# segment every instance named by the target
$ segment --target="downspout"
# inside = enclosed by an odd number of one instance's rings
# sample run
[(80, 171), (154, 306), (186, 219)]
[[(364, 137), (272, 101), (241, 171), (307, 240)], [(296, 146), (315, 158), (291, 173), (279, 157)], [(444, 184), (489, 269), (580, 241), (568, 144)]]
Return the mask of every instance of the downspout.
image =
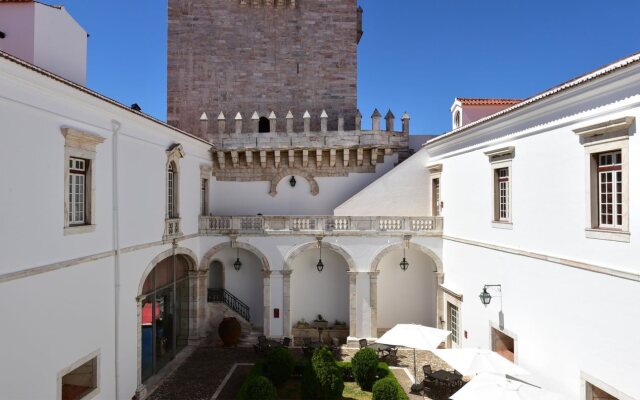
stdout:
[(119, 231), (118, 173), (118, 136), (121, 126), (117, 120), (111, 121), (113, 135), (112, 136), (112, 201), (113, 211), (112, 213), (113, 219), (112, 223), (114, 260), (114, 363), (115, 385), (115, 400), (119, 400), (119, 375), (118, 371), (119, 363), (119, 302), (120, 280), (120, 254)]

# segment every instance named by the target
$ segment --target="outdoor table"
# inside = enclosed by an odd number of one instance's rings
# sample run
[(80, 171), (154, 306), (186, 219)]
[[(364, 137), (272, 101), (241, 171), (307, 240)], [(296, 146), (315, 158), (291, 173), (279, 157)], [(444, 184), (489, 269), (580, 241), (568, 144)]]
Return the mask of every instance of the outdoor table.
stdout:
[(428, 375), (433, 378), (437, 381), (437, 385), (438, 391), (441, 395), (449, 389), (449, 383), (454, 381), (455, 377), (454, 373), (449, 371), (443, 370), (439, 370)]
[(380, 343), (375, 343), (367, 346), (367, 347), (375, 350), (378, 352), (378, 356), (381, 357), (385, 352), (388, 354), (390, 350), (394, 348), (396, 346), (392, 346)]

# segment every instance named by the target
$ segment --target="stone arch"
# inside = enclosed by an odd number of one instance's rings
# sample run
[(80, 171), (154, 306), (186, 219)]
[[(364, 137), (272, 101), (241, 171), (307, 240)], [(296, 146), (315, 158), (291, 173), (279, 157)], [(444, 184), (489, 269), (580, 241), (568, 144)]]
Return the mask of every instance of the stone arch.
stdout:
[[(291, 261), (300, 254), (305, 251), (312, 248), (317, 248), (317, 240), (312, 242), (306, 243), (299, 245), (288, 252), (285, 258), (284, 266), (283, 270), (288, 271), (292, 271), (291, 265)], [(327, 248), (332, 250), (342, 256), (346, 261), (349, 267), (348, 272), (356, 272), (356, 265), (354, 260), (350, 253), (340, 246), (332, 243), (323, 241), (322, 244), (323, 248)]]
[(200, 263), (199, 270), (204, 271), (208, 271), (209, 266), (215, 259), (216, 254), (223, 249), (233, 248), (238, 248), (246, 250), (254, 254), (260, 261), (262, 265), (262, 272), (271, 272), (270, 264), (267, 257), (263, 253), (263, 252), (251, 244), (239, 241), (235, 241), (235, 247), (233, 243), (230, 241), (216, 245), (206, 252)]
[[(371, 333), (372, 337), (377, 337), (378, 319), (378, 300), (377, 277), (379, 272), (378, 268), (380, 263), (385, 256), (394, 251), (403, 250), (405, 244), (404, 241), (386, 246), (374, 256), (370, 266), (370, 299), (369, 299), (371, 310)], [(435, 273), (437, 286), (436, 293), (436, 320), (438, 325), (443, 320), (444, 316), (444, 293), (442, 287), (444, 280), (443, 264), (441, 259), (434, 251), (423, 245), (417, 243), (409, 242), (408, 249), (415, 250), (424, 254), (433, 260), (436, 268)]]
[[(292, 261), (299, 255), (305, 251), (313, 248), (317, 248), (317, 240), (299, 245), (290, 250), (285, 257), (283, 269), (283, 306), (284, 310), (283, 317), (284, 335), (290, 337), (292, 333), (291, 308), (291, 285)], [(327, 242), (322, 242), (322, 246), (331, 250), (343, 257), (347, 263), (348, 267), (349, 283), (349, 336), (355, 336), (357, 319), (356, 308), (356, 264), (353, 258), (349, 252), (339, 245)]]
[(317, 196), (319, 193), (319, 186), (315, 178), (309, 172), (297, 169), (291, 169), (286, 171), (282, 171), (276, 174), (271, 180), (270, 186), (270, 190), (269, 194), (274, 198), (277, 194), (277, 187), (280, 182), (285, 178), (293, 175), (302, 177), (308, 181), (310, 186), (310, 192), (312, 196)]
[[(271, 268), (268, 259), (261, 250), (248, 243), (235, 240), (235, 242), (224, 242), (214, 246), (205, 253), (202, 258), (199, 266), (199, 270), (202, 274), (208, 272), (210, 264), (216, 259), (217, 253), (224, 249), (237, 248), (245, 250), (253, 254), (259, 259), (262, 266), (263, 280), (263, 301), (264, 305), (263, 312), (263, 331), (265, 336), (269, 336), (270, 328), (270, 313), (271, 309), (270, 298), (270, 284)], [(204, 292), (205, 300), (202, 307), (206, 302), (206, 289)]]
[(167, 250), (159, 254), (151, 260), (151, 261), (147, 266), (140, 279), (137, 293), (138, 297), (142, 292), (144, 283), (148, 276), (158, 263), (163, 260), (171, 256), (176, 255), (184, 255), (189, 264), (189, 271), (196, 271), (198, 263), (196, 254), (191, 250), (187, 248), (181, 247), (175, 247)]

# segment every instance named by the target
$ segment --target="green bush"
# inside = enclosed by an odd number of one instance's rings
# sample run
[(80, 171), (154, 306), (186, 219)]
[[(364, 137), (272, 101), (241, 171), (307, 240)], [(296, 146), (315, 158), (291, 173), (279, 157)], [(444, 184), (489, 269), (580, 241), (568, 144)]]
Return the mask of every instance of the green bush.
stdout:
[(355, 380), (353, 374), (351, 362), (341, 361), (335, 362), (342, 372), (342, 375), (344, 382), (354, 382)]
[(268, 354), (265, 361), (264, 375), (272, 381), (277, 386), (281, 385), (291, 377), (294, 367), (294, 359), (289, 349), (282, 347), (275, 349)]
[(354, 356), (352, 360), (352, 369), (355, 380), (362, 389), (370, 392), (376, 380), (376, 376), (378, 371), (378, 359), (376, 351), (370, 348), (365, 348), (358, 351)]
[(398, 388), (393, 380), (386, 378), (378, 381), (373, 385), (372, 400), (397, 400), (399, 397)]
[(301, 387), (301, 399), (312, 400), (318, 399), (321, 391), (320, 385), (314, 371), (313, 367), (310, 362), (304, 369), (302, 376)]
[(344, 383), (341, 370), (337, 365), (330, 351), (325, 347), (324, 347), (315, 351), (311, 363), (315, 376), (320, 387), (321, 398), (325, 400), (341, 400), (344, 387)]
[(242, 386), (236, 400), (253, 400), (257, 399), (266, 400), (277, 400), (277, 392), (270, 380), (263, 376), (253, 375), (248, 378)]

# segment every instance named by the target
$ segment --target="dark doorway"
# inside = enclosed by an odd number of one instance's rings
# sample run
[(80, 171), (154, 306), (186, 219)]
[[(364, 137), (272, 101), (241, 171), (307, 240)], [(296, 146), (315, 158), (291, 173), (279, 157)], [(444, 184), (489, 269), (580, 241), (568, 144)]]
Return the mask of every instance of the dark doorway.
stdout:
[(260, 117), (259, 122), (259, 133), (266, 133), (270, 132), (270, 122), (268, 118), (264, 117)]

